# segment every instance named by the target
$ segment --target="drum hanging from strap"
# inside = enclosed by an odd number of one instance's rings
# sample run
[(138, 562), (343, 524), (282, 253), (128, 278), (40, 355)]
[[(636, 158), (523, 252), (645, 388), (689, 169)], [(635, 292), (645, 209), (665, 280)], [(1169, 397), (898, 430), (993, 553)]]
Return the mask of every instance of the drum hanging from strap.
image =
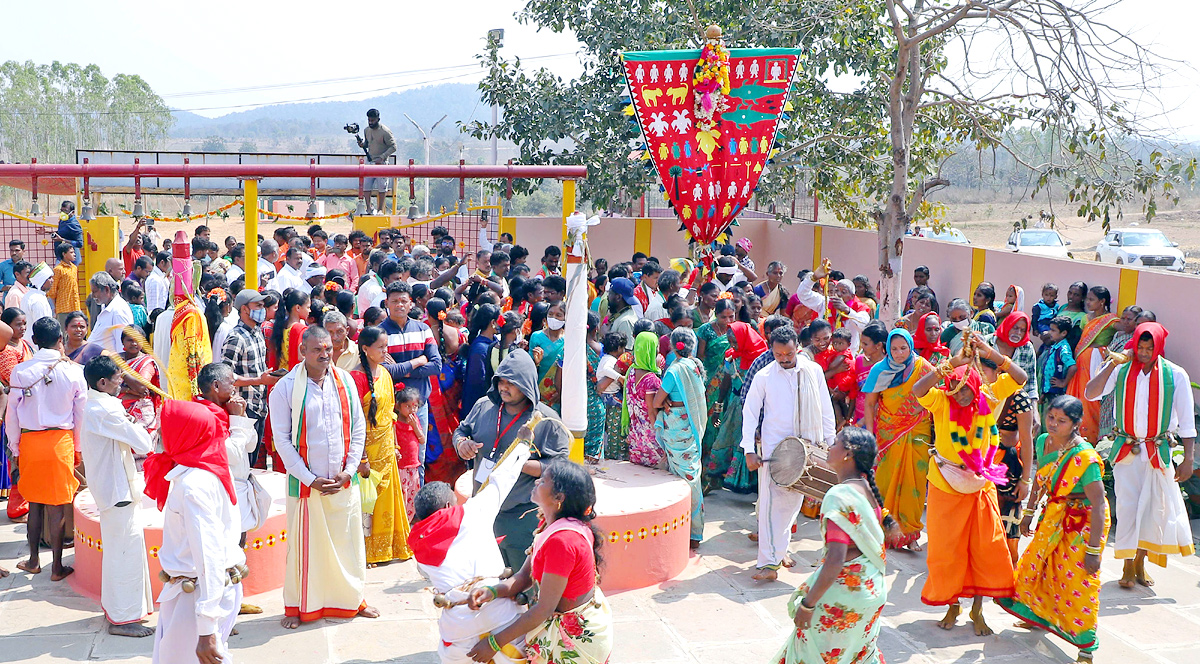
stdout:
[(838, 482), (836, 473), (826, 466), (827, 450), (819, 444), (793, 436), (787, 436), (776, 446), (768, 462), (769, 473), (773, 482), (777, 485), (815, 500), (820, 501), (831, 487)]

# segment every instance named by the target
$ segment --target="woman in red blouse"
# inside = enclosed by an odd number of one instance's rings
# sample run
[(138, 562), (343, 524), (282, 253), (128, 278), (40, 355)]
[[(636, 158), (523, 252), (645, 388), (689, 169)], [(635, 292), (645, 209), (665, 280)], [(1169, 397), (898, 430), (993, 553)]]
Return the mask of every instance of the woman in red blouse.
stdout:
[(530, 664), (570, 661), (579, 664), (605, 664), (612, 649), (612, 621), (610, 608), (598, 584), (598, 569), (602, 561), (600, 554), (601, 535), (591, 523), (595, 516), (595, 490), (592, 479), (583, 466), (561, 459), (556, 459), (543, 466), (531, 496), (543, 520), (532, 544), (532, 553), (518, 574), (493, 586), (474, 589), (469, 605), (476, 609), (497, 597), (514, 597), (521, 593), (529, 598), (529, 610), (505, 629), (481, 639), (469, 654), (475, 662), (489, 662), (507, 644), (524, 638), (526, 656)]

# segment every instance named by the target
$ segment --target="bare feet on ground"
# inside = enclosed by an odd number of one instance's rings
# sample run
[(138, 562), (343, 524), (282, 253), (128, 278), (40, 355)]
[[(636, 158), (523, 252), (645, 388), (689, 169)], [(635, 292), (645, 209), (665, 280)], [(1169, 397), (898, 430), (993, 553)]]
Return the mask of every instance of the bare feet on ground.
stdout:
[(758, 542), (759, 540), (759, 536), (757, 532), (752, 532), (747, 535), (748, 539), (753, 542)]
[(285, 629), (297, 629), (301, 623), (299, 616), (284, 616), (281, 621), (281, 626)]
[(62, 580), (66, 578), (71, 575), (75, 570), (71, 567), (65, 566), (59, 571), (53, 572), (51, 576), (51, 581), (57, 582)]
[(1124, 566), (1122, 578), (1118, 581), (1118, 585), (1122, 588), (1131, 589), (1135, 586), (1135, 579), (1136, 571), (1134, 561), (1130, 560), (1126, 560)]
[(108, 627), (108, 633), (113, 635), (139, 638), (143, 638), (154, 634), (154, 630), (139, 623), (129, 623), (127, 624), (118, 625), (110, 624)]
[(974, 631), (976, 636), (988, 636), (994, 633), (992, 629), (987, 625), (982, 614), (982, 607), (971, 610), (970, 617), (973, 623)]
[(790, 569), (796, 565), (795, 561), (789, 555), (785, 555), (781, 562), (782, 567)]
[(29, 561), (22, 561), (17, 563), (16, 567), (21, 570), (31, 574), (38, 574), (41, 572), (41, 568), (39, 564)]
[(914, 540), (905, 547), (908, 551), (915, 552), (919, 552), (923, 551), (923, 546), (918, 540)]
[(751, 577), (755, 580), (760, 581), (772, 582), (778, 580), (778, 574), (776, 570), (767, 568), (757, 570), (759, 571)]
[(948, 608), (947, 612), (943, 619), (937, 623), (938, 627), (947, 630), (953, 629), (955, 626), (957, 618), (961, 610), (960, 606), (956, 604), (952, 604)]
[(381, 615), (378, 610), (369, 606), (365, 606), (357, 612), (357, 616), (367, 618), (377, 618)]

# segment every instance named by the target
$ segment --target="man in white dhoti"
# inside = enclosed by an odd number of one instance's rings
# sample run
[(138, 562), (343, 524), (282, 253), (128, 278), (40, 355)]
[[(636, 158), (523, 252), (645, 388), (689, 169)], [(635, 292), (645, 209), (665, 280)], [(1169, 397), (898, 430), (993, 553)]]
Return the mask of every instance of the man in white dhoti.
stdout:
[(228, 415), (213, 404), (179, 400), (166, 400), (161, 413), (163, 454), (150, 454), (145, 463), (146, 492), (163, 512), (162, 546), (158, 552), (164, 579), (152, 661), (156, 664), (229, 664), (228, 637), (233, 629), (242, 595), (241, 576), (246, 570), (244, 552), (236, 545), (241, 523), (224, 443), (228, 435)]
[(153, 611), (147, 551), (142, 528), (137, 515), (141, 494), (141, 483), (134, 461), (134, 454), (150, 454), (154, 445), (145, 428), (131, 421), (117, 396), (122, 386), (121, 371), (112, 358), (102, 355), (91, 359), (84, 368), (84, 376), (89, 387), (80, 438), (80, 448), (91, 492), (98, 509), (103, 549), (101, 585), (101, 606), (109, 624), (108, 633), (121, 636), (144, 637), (154, 634), (154, 630), (138, 623)]
[[(229, 417), (229, 433), (225, 443), (242, 529), (236, 537), (238, 547), (244, 547), (247, 533), (261, 527), (267, 519), (271, 498), (251, 476), (249, 453), (256, 448), (258, 441), (254, 420), (246, 416), (247, 402), (238, 393), (232, 368), (222, 362), (214, 362), (203, 367), (197, 375), (197, 388), (200, 394), (199, 402), (214, 405), (226, 411)], [(254, 605), (242, 603), (240, 613), (253, 614), (261, 613), (262, 609)]]
[[(796, 332), (790, 327), (782, 327), (771, 333), (770, 346), (775, 360), (755, 375), (743, 406), (742, 444), (748, 470), (759, 472), (758, 529), (759, 536), (756, 580), (775, 581), (781, 566), (790, 567), (794, 564), (787, 554), (792, 526), (802, 506), (803, 496), (775, 484), (771, 479), (768, 462), (779, 443), (788, 436), (796, 436), (817, 444), (831, 444), (835, 435), (834, 412), (822, 370), (816, 363), (799, 354)], [(755, 437), (761, 415), (761, 451), (756, 448)]]
[[(1186, 371), (1163, 357), (1167, 330), (1158, 323), (1148, 322), (1137, 325), (1123, 358), (1113, 358), (1105, 348), (1100, 349), (1106, 360), (1099, 372), (1086, 384), (1085, 397), (1094, 401), (1114, 392), (1114, 445), (1110, 454), (1115, 489), (1116, 535), (1114, 540), (1115, 558), (1125, 559), (1123, 576), (1119, 583), (1124, 588), (1153, 585), (1153, 580), (1145, 571), (1145, 559), (1165, 568), (1167, 555), (1192, 556), (1194, 549), (1188, 515), (1177, 482), (1184, 482), (1192, 475), (1196, 432), (1190, 379)], [(1176, 434), (1183, 442), (1184, 460), (1172, 475), (1169, 432)]]
[(268, 400), (276, 449), (288, 472), (288, 548), (284, 587), (285, 616), (280, 624), (291, 630), (305, 622), (324, 618), (378, 617), (379, 613), (363, 600), (366, 578), (366, 558), (358, 483), (360, 462), (364, 462), (365, 419), (351, 374), (332, 365), (332, 340), (323, 327), (311, 326), (302, 334), (301, 351), (305, 359), (277, 383)]
[[(441, 610), (439, 621), (439, 654), (442, 664), (470, 664), (469, 653), (483, 634), (493, 634), (511, 625), (524, 610), (511, 599), (500, 599), (486, 603), (477, 611), (470, 609), (465, 603), (472, 589), (497, 584), (506, 568), (493, 531), (493, 524), (503, 502), (521, 475), (522, 468), (531, 455), (528, 442), (516, 442), (510, 447), (480, 490), (463, 505), (458, 505), (451, 487), (443, 482), (433, 482), (422, 487), (415, 497), (415, 523), (408, 539), (420, 571), (449, 603), (464, 602)], [(523, 661), (518, 644), (508, 644), (495, 655), (493, 661), (502, 664)]]

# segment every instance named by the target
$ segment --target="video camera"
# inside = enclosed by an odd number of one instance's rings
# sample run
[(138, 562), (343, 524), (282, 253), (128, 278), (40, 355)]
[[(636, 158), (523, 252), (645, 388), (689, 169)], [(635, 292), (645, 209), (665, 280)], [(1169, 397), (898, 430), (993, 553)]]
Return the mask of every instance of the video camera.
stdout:
[(360, 131), (360, 125), (357, 123), (348, 123), (342, 128), (348, 133), (357, 135)]
[(347, 123), (343, 128), (346, 132), (355, 136), (357, 142), (364, 152), (368, 160), (370, 159), (370, 154), (361, 136), (359, 136), (360, 130), (360, 125), (357, 123)]

